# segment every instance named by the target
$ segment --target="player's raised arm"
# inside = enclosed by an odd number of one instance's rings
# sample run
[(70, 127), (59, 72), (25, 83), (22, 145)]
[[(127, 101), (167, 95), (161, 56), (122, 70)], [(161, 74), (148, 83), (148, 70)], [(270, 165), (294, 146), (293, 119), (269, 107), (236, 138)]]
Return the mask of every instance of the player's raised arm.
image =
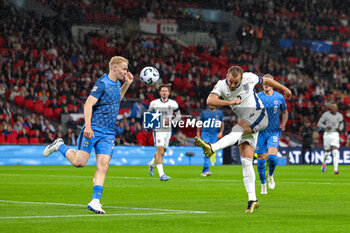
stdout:
[(126, 92), (130, 86), (133, 81), (134, 77), (133, 76), (129, 71), (125, 76), (125, 81), (123, 85), (120, 90), (121, 92), (121, 100), (122, 100)]
[(210, 94), (207, 99), (206, 103), (211, 106), (218, 107), (224, 106), (235, 105), (241, 104), (241, 99), (239, 98), (235, 98), (235, 99), (230, 101), (228, 100), (224, 100), (220, 99), (218, 95), (216, 94)]
[(263, 85), (266, 85), (276, 89), (278, 89), (284, 92), (285, 96), (285, 98), (290, 99), (292, 97), (292, 93), (291, 90), (278, 82), (272, 79), (263, 77)]
[(84, 106), (84, 110), (85, 128), (83, 134), (85, 138), (89, 139), (92, 137), (94, 137), (94, 133), (91, 127), (92, 109), (93, 105), (95, 105), (98, 100), (97, 98), (91, 95), (87, 98), (87, 99)]

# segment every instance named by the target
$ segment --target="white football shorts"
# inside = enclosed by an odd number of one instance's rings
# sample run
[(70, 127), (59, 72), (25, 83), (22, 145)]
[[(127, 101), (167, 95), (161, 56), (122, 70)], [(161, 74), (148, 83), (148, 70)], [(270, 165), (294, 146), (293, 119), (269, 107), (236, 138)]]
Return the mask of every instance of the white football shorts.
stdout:
[(158, 147), (162, 146), (162, 147), (166, 148), (170, 145), (169, 144), (171, 137), (171, 131), (165, 131), (167, 132), (161, 131), (155, 131), (153, 132), (154, 142), (154, 146)]

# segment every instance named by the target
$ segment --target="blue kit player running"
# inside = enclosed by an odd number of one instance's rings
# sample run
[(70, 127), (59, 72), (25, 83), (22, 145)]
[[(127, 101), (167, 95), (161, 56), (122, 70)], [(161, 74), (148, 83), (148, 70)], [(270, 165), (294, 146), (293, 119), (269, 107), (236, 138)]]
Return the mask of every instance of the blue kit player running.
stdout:
[[(269, 186), (270, 190), (275, 188), (275, 184), (273, 176), (275, 168), (277, 164), (277, 155), (280, 135), (282, 130), (284, 131), (288, 118), (288, 113), (286, 104), (285, 99), (282, 95), (274, 91), (272, 87), (263, 84), (264, 91), (258, 93), (258, 97), (260, 98), (264, 105), (267, 111), (269, 122), (268, 126), (264, 130), (259, 133), (256, 151), (258, 155), (258, 162), (257, 166), (260, 179), (261, 183), (261, 194), (267, 194), (267, 190), (265, 178), (266, 174), (265, 162), (268, 154), (269, 173), (268, 176)], [(263, 77), (273, 79), (272, 75), (267, 74)], [(282, 113), (282, 123), (280, 123), (280, 110)]]
[[(76, 167), (83, 167), (87, 162), (94, 147), (96, 154), (96, 171), (93, 180), (93, 192), (92, 201), (87, 205), (88, 209), (98, 214), (106, 214), (100, 203), (100, 200), (106, 175), (113, 152), (116, 134), (117, 116), (119, 111), (120, 103), (133, 80), (133, 75), (128, 70), (129, 61), (125, 57), (116, 56), (111, 58), (109, 65), (109, 73), (104, 75), (97, 80), (84, 106), (84, 112), (85, 124), (78, 138), (78, 151), (68, 148), (64, 143), (63, 139), (59, 138), (45, 148), (43, 153), (45, 157), (54, 152), (59, 151)], [(122, 87), (120, 81), (124, 82)]]
[[(199, 119), (203, 122), (203, 126), (197, 128), (197, 137), (200, 138), (206, 142), (210, 143), (214, 143), (218, 141), (217, 140), (221, 138), (223, 133), (224, 128), (223, 117), (223, 112), (219, 110), (212, 106), (209, 106), (208, 109), (204, 110), (201, 115)], [(210, 162), (215, 163), (216, 157), (216, 153), (214, 153), (210, 158), (206, 156), (204, 156), (204, 160), (203, 169), (200, 176), (204, 177), (211, 176), (212, 174), (209, 168), (210, 166)], [(219, 124), (215, 124), (216, 121), (220, 121), (220, 127), (215, 127)]]

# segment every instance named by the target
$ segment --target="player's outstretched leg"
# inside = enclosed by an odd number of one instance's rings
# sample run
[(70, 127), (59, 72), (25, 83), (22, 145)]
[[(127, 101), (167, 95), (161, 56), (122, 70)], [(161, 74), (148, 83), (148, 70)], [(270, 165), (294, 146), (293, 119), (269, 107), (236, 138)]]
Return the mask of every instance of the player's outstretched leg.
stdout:
[(43, 153), (44, 156), (46, 157), (55, 152), (59, 150), (60, 145), (64, 144), (64, 142), (62, 138), (57, 138), (54, 142), (48, 145), (45, 149)]
[(258, 159), (257, 168), (258, 168), (258, 172), (261, 183), (261, 194), (267, 194), (266, 177), (265, 178), (266, 173), (265, 160), (263, 159)]
[(201, 147), (203, 150), (204, 155), (208, 157), (209, 157), (213, 154), (215, 153), (213, 152), (210, 144), (208, 143), (207, 143), (198, 137), (195, 137), (195, 141), (197, 145)]

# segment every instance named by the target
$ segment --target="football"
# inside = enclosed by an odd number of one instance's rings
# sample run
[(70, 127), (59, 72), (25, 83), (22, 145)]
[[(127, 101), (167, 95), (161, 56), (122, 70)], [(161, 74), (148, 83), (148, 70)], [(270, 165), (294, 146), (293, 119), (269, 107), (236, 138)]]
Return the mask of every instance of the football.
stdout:
[(158, 81), (159, 77), (159, 73), (157, 69), (153, 67), (149, 66), (144, 68), (143, 68), (141, 72), (140, 73), (140, 78), (141, 82), (145, 84), (146, 85), (153, 85)]

